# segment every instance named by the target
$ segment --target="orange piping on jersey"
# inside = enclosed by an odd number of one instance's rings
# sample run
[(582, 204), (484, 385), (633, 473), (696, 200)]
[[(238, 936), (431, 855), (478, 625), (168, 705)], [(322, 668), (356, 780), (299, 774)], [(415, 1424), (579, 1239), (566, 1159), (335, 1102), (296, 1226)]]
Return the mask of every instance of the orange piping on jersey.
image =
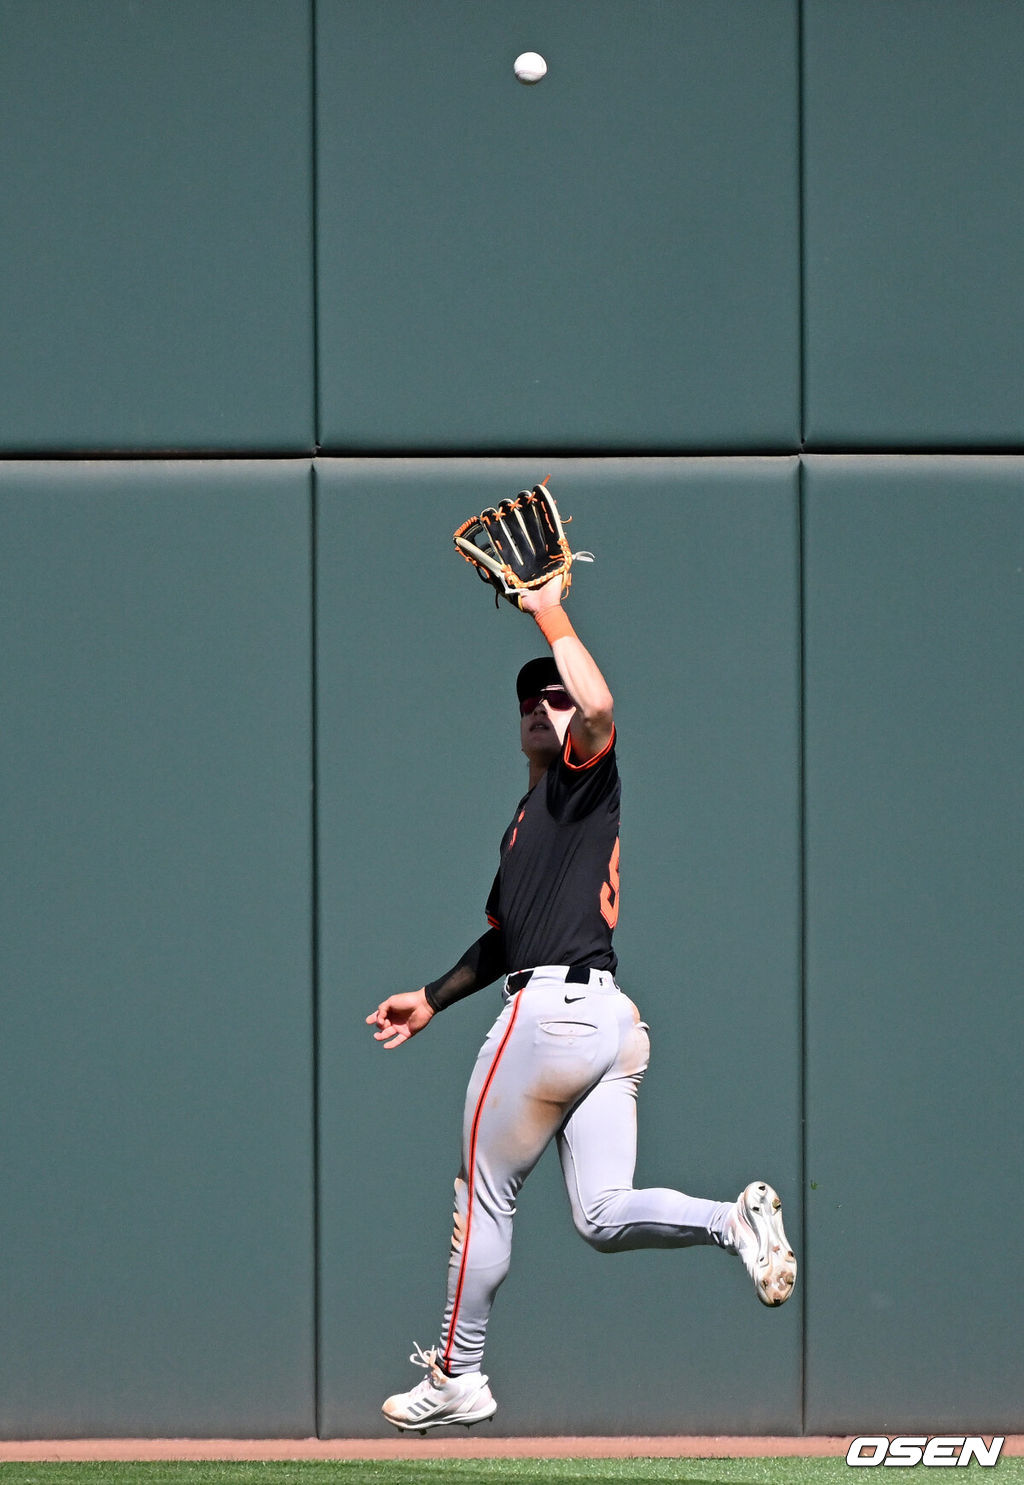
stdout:
[(515, 843), (518, 832), (518, 826), (524, 818), (525, 814), (525, 808), (520, 811), (516, 820), (509, 843), (508, 849), (511, 850)]
[(616, 734), (613, 725), (612, 733), (604, 747), (590, 759), (577, 762), (573, 761), (572, 754), (572, 740), (571, 733), (567, 731), (563, 754), (565, 764), (575, 771), (580, 771), (593, 766), (608, 753), (614, 743)]
[(479, 1126), (488, 1092), (514, 1028), (521, 1000), (517, 996), (512, 1002), (512, 1014), (477, 1102), (472, 1122), (467, 1163), (467, 1208), (464, 1237), (458, 1278), (446, 1344), (442, 1360), (445, 1367), (449, 1364), (453, 1345), (465, 1276), (468, 1252), (472, 1234), (472, 1222), (475, 1193), (476, 1155)]
[(501, 924), (499, 920), (489, 914), (486, 914), (486, 919), (489, 925), (494, 928), (500, 930)]

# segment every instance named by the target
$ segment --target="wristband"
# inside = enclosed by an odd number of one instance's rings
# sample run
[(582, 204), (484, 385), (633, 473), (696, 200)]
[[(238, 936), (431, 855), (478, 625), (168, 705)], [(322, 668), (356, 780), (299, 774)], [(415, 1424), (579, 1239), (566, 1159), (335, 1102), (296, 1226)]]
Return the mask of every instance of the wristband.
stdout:
[(553, 645), (558, 638), (569, 636), (575, 636), (575, 631), (568, 617), (560, 606), (535, 613), (534, 618), (549, 645)]

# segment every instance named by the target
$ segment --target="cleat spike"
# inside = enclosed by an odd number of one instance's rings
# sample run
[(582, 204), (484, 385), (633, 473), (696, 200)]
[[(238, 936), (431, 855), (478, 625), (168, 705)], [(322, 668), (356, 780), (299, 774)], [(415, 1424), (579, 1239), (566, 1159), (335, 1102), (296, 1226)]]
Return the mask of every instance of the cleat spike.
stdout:
[(797, 1268), (796, 1259), (783, 1231), (781, 1215), (782, 1201), (768, 1183), (758, 1182), (749, 1185), (739, 1196), (731, 1222), (727, 1246), (740, 1256), (754, 1284), (758, 1299), (768, 1307), (776, 1307), (788, 1300), (793, 1292)]

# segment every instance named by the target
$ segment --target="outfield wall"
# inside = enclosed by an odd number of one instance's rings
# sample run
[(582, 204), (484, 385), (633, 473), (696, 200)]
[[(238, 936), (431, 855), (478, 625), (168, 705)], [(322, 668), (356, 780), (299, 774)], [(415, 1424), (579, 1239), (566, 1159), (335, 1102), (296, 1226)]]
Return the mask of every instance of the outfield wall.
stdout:
[[(651, 1023), (655, 1051), (642, 1096), (639, 1180), (727, 1198), (762, 1173), (780, 1188), (803, 1268), (796, 1297), (778, 1314), (757, 1306), (737, 1268), (715, 1252), (596, 1255), (574, 1235), (555, 1160), (545, 1157), (522, 1194), (512, 1272), (496, 1306), (488, 1360), (504, 1433), (1020, 1432), (1024, 1383), (1011, 1299), (1021, 1254), (1019, 1037), (1024, 605), (1024, 384), (1019, 260), (1024, 6), (997, 0), (755, 0), (481, 6), (466, 0), (0, 0), (0, 166), (10, 211), (0, 326), (0, 764), (7, 891), (1, 895), (0, 1436), (366, 1436), (440, 1320), (462, 1090), (497, 994), (484, 991), (397, 1054), (383, 1054), (362, 1023), (382, 995), (440, 973), (479, 932), (498, 839), (523, 782), (510, 678), (538, 646), (530, 622), (491, 601), (450, 549), (449, 532), (472, 511), (550, 473), (576, 543), (599, 554), (574, 584), (571, 612), (615, 690), (624, 788), (621, 980)], [(527, 47), (548, 56), (550, 75), (534, 89), (515, 83), (510, 62)]]

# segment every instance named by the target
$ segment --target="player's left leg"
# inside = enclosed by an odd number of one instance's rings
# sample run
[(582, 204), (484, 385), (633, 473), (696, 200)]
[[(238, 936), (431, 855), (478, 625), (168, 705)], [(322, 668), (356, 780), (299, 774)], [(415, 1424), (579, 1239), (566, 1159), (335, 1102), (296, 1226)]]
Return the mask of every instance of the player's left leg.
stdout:
[(581, 1236), (594, 1248), (606, 1252), (716, 1244), (729, 1245), (728, 1226), (734, 1210), (733, 1202), (722, 1203), (663, 1187), (634, 1188), (633, 1184), (636, 1156), (636, 1092), (640, 1076), (598, 1083), (573, 1113), (558, 1137), (558, 1148), (574, 1223)]
[(648, 1247), (671, 1248), (713, 1243), (740, 1257), (763, 1304), (776, 1307), (792, 1295), (798, 1265), (782, 1226), (781, 1201), (767, 1182), (751, 1182), (734, 1202), (717, 1202), (666, 1188), (634, 1188), (637, 1132), (637, 1094), (650, 1056), (647, 1030), (629, 999), (618, 997), (621, 1032), (619, 1055), (606, 1074), (576, 1107), (558, 1135), (558, 1147), (574, 1222), (584, 1239), (600, 1251), (612, 1252)]
[(619, 1055), (606, 1074), (576, 1107), (558, 1135), (558, 1148), (575, 1227), (591, 1246), (607, 1252), (650, 1247), (669, 1248), (708, 1244), (729, 1245), (729, 1224), (736, 1206), (660, 1187), (636, 1189), (633, 1184), (637, 1144), (637, 1095), (649, 1058), (649, 1034), (631, 1001), (619, 994), (616, 1005), (620, 1026)]

